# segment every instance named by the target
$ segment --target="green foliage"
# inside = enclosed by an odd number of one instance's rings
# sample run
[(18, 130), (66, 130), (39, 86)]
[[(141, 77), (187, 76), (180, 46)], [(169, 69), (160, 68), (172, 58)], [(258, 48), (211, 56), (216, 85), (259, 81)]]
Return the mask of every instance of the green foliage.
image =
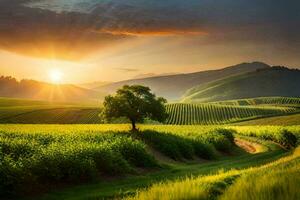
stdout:
[(188, 159), (192, 159), (194, 155), (194, 149), (192, 144), (187, 138), (178, 136), (170, 133), (161, 133), (153, 131), (147, 130), (140, 133), (139, 136), (140, 137), (156, 149), (164, 154), (169, 157), (176, 160), (180, 160), (184, 158)]
[(11, 195), (7, 193), (18, 193), (30, 192), (29, 184), (33, 190), (38, 190), (40, 184), (53, 184), (56, 182), (70, 182), (74, 183), (78, 182), (91, 180), (103, 175), (113, 175), (129, 173), (134, 171), (134, 167), (139, 167), (150, 168), (158, 166), (153, 157), (147, 153), (144, 144), (125, 133), (102, 132), (94, 133), (75, 132), (71, 133), (60, 133), (59, 131), (47, 132), (12, 132), (1, 132), (0, 133), (0, 162), (1, 174), (0, 191), (1, 195)]
[(146, 87), (137, 85), (130, 86), (126, 85), (117, 91), (115, 96), (110, 95), (106, 97), (104, 103), (103, 102), (104, 107), (102, 115), (105, 119), (110, 120), (115, 118), (126, 117), (131, 121), (132, 125), (132, 129), (135, 130), (136, 128), (136, 122), (143, 122), (146, 118), (162, 122), (166, 121), (167, 115), (166, 110), (164, 105), (166, 102), (165, 98), (157, 97), (151, 92), (150, 87)]
[(273, 126), (265, 126), (261, 127), (257, 126), (258, 127), (248, 126), (239, 126), (241, 127), (236, 127), (235, 129), (238, 133), (239, 134), (247, 136), (256, 137), (266, 140), (268, 140), (276, 142), (280, 144), (289, 149), (292, 148), (296, 147), (300, 142), (300, 129), (296, 126), (287, 127)]

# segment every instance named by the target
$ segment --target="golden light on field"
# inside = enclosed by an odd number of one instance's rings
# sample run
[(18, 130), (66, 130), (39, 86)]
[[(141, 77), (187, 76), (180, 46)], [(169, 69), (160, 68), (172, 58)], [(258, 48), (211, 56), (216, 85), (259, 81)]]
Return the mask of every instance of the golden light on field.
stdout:
[(61, 70), (57, 69), (51, 69), (53, 70), (49, 71), (49, 77), (52, 83), (57, 84), (61, 83), (63, 76), (63, 72)]

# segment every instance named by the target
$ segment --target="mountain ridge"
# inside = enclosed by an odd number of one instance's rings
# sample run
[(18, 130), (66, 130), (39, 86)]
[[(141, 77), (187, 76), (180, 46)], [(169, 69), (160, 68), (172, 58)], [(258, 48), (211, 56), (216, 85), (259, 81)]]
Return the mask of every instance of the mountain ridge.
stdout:
[(166, 76), (151, 77), (138, 79), (133, 79), (117, 82), (99, 87), (93, 89), (106, 93), (113, 93), (119, 88), (127, 84), (127, 85), (138, 84), (150, 87), (158, 96), (162, 96), (170, 100), (177, 100), (181, 98), (185, 93), (189, 89), (197, 85), (205, 83), (224, 78), (225, 77), (257, 70), (258, 69), (269, 68), (271, 66), (261, 62), (253, 62), (251, 63), (243, 63), (215, 70), (202, 71), (198, 72), (183, 74), (178, 74)]
[(87, 89), (71, 84), (59, 84), (59, 85), (43, 82), (32, 80), (28, 80), (24, 79), (20, 81), (16, 80), (15, 78), (11, 77), (0, 76), (0, 97), (19, 98), (24, 98), (38, 100), (52, 101), (56, 102), (79, 101), (93, 101), (99, 98), (103, 98), (103, 95), (99, 92), (92, 90)]

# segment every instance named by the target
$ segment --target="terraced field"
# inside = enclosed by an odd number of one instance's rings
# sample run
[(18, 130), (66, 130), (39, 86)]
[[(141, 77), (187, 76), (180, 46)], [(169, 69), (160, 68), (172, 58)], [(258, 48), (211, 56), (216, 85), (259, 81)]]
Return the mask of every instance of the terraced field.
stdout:
[(171, 104), (167, 106), (167, 110), (170, 115), (167, 121), (167, 124), (189, 125), (198, 124), (223, 124), (253, 119), (263, 117), (273, 116), (296, 112), (298, 109), (293, 107), (265, 106), (234, 106), (228, 105), (206, 104), (188, 104), (178, 103), (176, 104)]

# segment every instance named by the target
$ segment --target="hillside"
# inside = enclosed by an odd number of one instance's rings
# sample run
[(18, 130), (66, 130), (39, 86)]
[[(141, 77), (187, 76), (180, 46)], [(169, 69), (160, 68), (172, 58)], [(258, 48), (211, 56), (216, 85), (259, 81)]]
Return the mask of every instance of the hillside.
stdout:
[(294, 97), (300, 97), (300, 92), (299, 88), (300, 82), (300, 70), (289, 69), (282, 67), (271, 67), (273, 68), (259, 70), (252, 72), (227, 78), (209, 83), (204, 85), (200, 85), (189, 90), (185, 95), (182, 101), (185, 102), (209, 102), (229, 100), (236, 99), (240, 99), (260, 97), (271, 97), (275, 96)]
[(177, 100), (181, 98), (187, 90), (195, 86), (213, 81), (224, 78), (230, 76), (249, 72), (254, 71), (258, 69), (263, 69), (271, 67), (266, 64), (258, 62), (251, 63), (244, 63), (218, 70), (205, 71), (201, 72), (186, 74), (170, 75), (166, 76), (154, 77), (139, 79), (130, 80), (119, 82), (114, 83), (102, 86), (94, 89), (106, 93), (112, 93), (124, 85), (129, 84), (127, 85), (138, 84), (148, 86), (154, 91), (157, 95), (162, 96), (170, 100)]
[(95, 101), (95, 100), (99, 101), (103, 96), (100, 92), (98, 92), (91, 90), (82, 88), (74, 85), (68, 84), (57, 85), (31, 80), (24, 80), (18, 81), (14, 78), (10, 77), (3, 77), (3, 75), (0, 79), (0, 97), (19, 98), (24, 98), (29, 99), (51, 101), (60, 102), (64, 102), (68, 101), (72, 102), (77, 101)]

